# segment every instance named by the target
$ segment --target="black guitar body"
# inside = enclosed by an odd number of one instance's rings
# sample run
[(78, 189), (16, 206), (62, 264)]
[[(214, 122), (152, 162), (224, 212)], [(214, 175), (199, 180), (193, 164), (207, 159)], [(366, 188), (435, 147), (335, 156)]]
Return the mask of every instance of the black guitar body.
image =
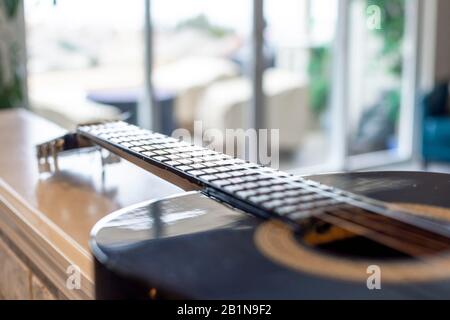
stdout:
[[(269, 222), (236, 210), (207, 197), (199, 192), (191, 192), (175, 197), (144, 203), (112, 213), (97, 224), (92, 232), (91, 247), (96, 261), (95, 278), (97, 299), (117, 299), (121, 298), (148, 299), (184, 298), (191, 299), (425, 299), (450, 299), (450, 256), (448, 252), (440, 252), (436, 256), (412, 257), (358, 235), (352, 236), (339, 232), (324, 224), (318, 224), (315, 235), (297, 236), (279, 222)], [(410, 205), (414, 208), (423, 208), (424, 214), (429, 217), (435, 214), (444, 221), (448, 218), (446, 209), (450, 207), (450, 175), (441, 174), (394, 172), (325, 175), (309, 177), (314, 180), (349, 191), (394, 204)], [(379, 270), (379, 282), (370, 277)]]

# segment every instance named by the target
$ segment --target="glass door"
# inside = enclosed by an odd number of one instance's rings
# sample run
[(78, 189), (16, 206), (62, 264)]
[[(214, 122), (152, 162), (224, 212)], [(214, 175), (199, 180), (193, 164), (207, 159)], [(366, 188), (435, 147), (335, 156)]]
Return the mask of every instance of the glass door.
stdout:
[(333, 47), (335, 40), (336, 32), (338, 0), (296, 0), (284, 1), (282, 6), (279, 1), (271, 0), (265, 0), (264, 7), (265, 28), (264, 32), (266, 64), (263, 76), (263, 90), (265, 98), (265, 126), (271, 129), (275, 128), (279, 130), (279, 141), (280, 165), (281, 169), (297, 172), (323, 171), (333, 157), (331, 143), (333, 134), (331, 96), (332, 79)]
[(348, 54), (345, 121), (344, 125), (346, 129), (346, 158), (345, 165), (347, 169), (359, 169), (382, 165), (402, 160), (411, 156), (413, 116), (415, 111), (415, 70), (416, 60), (415, 51), (417, 21), (414, 17), (415, 0), (350, 0), (348, 4), (349, 24), (347, 32), (348, 38)]

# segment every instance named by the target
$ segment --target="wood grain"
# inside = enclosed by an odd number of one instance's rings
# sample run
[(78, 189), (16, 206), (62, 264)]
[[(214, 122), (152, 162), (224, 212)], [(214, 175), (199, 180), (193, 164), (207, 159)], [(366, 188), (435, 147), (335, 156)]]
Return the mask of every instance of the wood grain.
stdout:
[[(39, 174), (35, 151), (35, 145), (64, 134), (64, 130), (53, 124), (24, 110), (0, 111), (0, 231), (14, 243), (37, 271), (42, 272), (65, 297), (76, 299), (93, 298), (93, 274), (92, 259), (88, 244), (90, 230), (98, 220), (113, 211), (129, 205), (182, 192), (182, 189), (126, 161), (106, 167), (102, 176), (100, 155), (96, 153), (75, 153), (59, 158), (60, 171), (52, 175)], [(67, 277), (66, 270), (72, 264), (79, 266), (82, 273), (82, 290), (69, 290), (64, 286)]]
[(39, 278), (32, 274), (31, 279), (31, 286), (32, 296), (33, 300), (55, 300), (58, 298), (53, 294), (51, 293), (49, 289), (45, 286)]
[(13, 300), (24, 299), (31, 299), (30, 290), (30, 285), (29, 281), (31, 276), (31, 273), (29, 269), (8, 247), (4, 242), (0, 240), (0, 293), (3, 299)]

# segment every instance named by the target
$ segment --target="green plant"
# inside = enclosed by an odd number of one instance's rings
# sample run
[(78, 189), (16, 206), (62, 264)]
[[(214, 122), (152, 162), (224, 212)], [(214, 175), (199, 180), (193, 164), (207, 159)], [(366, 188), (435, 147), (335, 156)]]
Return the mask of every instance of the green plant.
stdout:
[(326, 108), (328, 103), (330, 87), (330, 48), (323, 46), (319, 47), (314, 47), (310, 49), (310, 53), (308, 69), (309, 81), (309, 86), (310, 104), (312, 111), (316, 114), (321, 114)]
[(5, 10), (6, 13), (9, 18), (14, 18), (17, 12), (20, 2), (19, 0), (3, 0), (3, 3)]
[(15, 106), (22, 101), (23, 97), (22, 86), (22, 81), (19, 76), (15, 75), (13, 81), (8, 85), (2, 85), (0, 80), (0, 109), (5, 108), (9, 108)]
[[(18, 54), (19, 50), (16, 41), (8, 41), (8, 30), (4, 30), (3, 34), (0, 32), (0, 41), (3, 41), (2, 51), (0, 49), (0, 108), (7, 108), (17, 106), (22, 101), (24, 96), (22, 83), (23, 79), (19, 71), (19, 67)], [(16, 16), (20, 4), (20, 0), (1, 0), (0, 5), (0, 15), (0, 19), (3, 19), (2, 23), (7, 24), (12, 23)], [(10, 79), (6, 79), (6, 68), (10, 68), (11, 75)], [(6, 39), (1, 39), (3, 36)]]
[[(366, 0), (366, 6), (377, 5), (382, 11), (382, 28), (371, 31), (382, 40), (382, 46), (378, 55), (379, 59), (386, 61), (388, 65), (388, 72), (392, 74), (395, 78), (400, 78), (402, 71), (402, 52), (401, 47), (404, 34), (405, 16), (405, 0)], [(320, 114), (326, 109), (329, 97), (330, 85), (330, 48), (323, 46), (310, 49), (310, 57), (308, 71), (310, 82), (310, 102), (313, 113)], [(389, 104), (391, 110), (389, 113), (395, 122), (398, 117), (398, 113), (400, 102), (400, 96), (399, 89), (395, 89), (388, 94), (392, 103)]]
[[(379, 37), (382, 41), (382, 46), (378, 54), (378, 58), (388, 63), (387, 71), (396, 78), (400, 79), (402, 72), (402, 46), (405, 29), (405, 0), (366, 0), (367, 6), (375, 5), (382, 9), (382, 21), (380, 29), (374, 29), (373, 33)], [(399, 113), (401, 101), (400, 88), (393, 88), (386, 93), (386, 103), (384, 105), (387, 109), (388, 119), (394, 124), (398, 124)]]
[(185, 20), (176, 25), (176, 30), (180, 30), (188, 28), (189, 29), (195, 29), (199, 30), (204, 31), (210, 34), (211, 36), (220, 38), (234, 32), (233, 30), (228, 28), (212, 24), (204, 14), (200, 14), (196, 16)]
[(374, 29), (373, 32), (382, 39), (383, 43), (382, 47), (379, 53), (379, 57), (387, 61), (390, 61), (389, 70), (395, 76), (400, 77), (402, 72), (402, 52), (401, 48), (404, 36), (405, 20), (405, 0), (367, 0), (367, 6), (375, 5), (382, 9), (382, 27), (379, 29)]

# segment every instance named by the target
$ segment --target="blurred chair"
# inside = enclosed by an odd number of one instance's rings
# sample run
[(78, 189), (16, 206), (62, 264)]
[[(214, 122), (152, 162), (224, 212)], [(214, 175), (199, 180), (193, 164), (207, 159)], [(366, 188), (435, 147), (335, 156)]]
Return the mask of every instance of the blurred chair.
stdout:
[(449, 83), (445, 82), (438, 85), (430, 92), (424, 96), (422, 103), (423, 108), (422, 112), (423, 116), (422, 150), (423, 164), (425, 169), (429, 162), (450, 162), (450, 126)]
[[(268, 129), (280, 129), (280, 151), (290, 153), (294, 152), (301, 145), (304, 134), (310, 127), (311, 117), (308, 99), (308, 89), (306, 80), (302, 79), (295, 73), (279, 69), (267, 69), (264, 76), (264, 87), (266, 111), (266, 123), (264, 127)], [(247, 129), (246, 120), (251, 99), (251, 84), (250, 79), (242, 77), (216, 82), (208, 88), (200, 102), (196, 115), (196, 120), (202, 120), (204, 129), (217, 129), (223, 132), (227, 129)]]
[(174, 104), (174, 116), (178, 126), (191, 129), (194, 119), (196, 109), (200, 99), (209, 86), (218, 81), (231, 78), (238, 76), (239, 69), (237, 65), (231, 61), (221, 58), (202, 56), (191, 56), (179, 60), (166, 65), (160, 66), (155, 69), (154, 78), (154, 87), (160, 90), (170, 91), (176, 96)]

